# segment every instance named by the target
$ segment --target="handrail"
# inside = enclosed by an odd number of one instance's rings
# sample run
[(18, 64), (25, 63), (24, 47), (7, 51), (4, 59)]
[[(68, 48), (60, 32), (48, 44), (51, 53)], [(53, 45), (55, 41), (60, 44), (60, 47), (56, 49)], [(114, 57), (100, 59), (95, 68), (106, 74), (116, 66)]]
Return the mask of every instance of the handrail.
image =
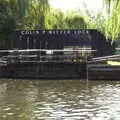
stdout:
[[(27, 61), (32, 62), (42, 62), (40, 61), (44, 62), (42, 61), (47, 62), (65, 62), (63, 61), (71, 62), (69, 61), (74, 62), (74, 61), (78, 62), (81, 61), (86, 60), (86, 56), (93, 51), (95, 52), (97, 50), (93, 50), (86, 48), (88, 49), (82, 48), (80, 49), (75, 50), (71, 49), (50, 49), (52, 50), (48, 49), (50, 50), (46, 49), (29, 49), (15, 50), (17, 49), (13, 50), (0, 50), (0, 52), (8, 52), (8, 55), (7, 56), (3, 56), (2, 55), (1, 60), (6, 61), (9, 63), (18, 62), (29, 62)], [(42, 56), (42, 53), (36, 53), (39, 52), (47, 52), (50, 51), (50, 53), (53, 52), (68, 52), (66, 53), (65, 53), (62, 55), (58, 53), (59, 54), (43, 54)], [(85, 52), (85, 53), (82, 57), (82, 53)], [(29, 53), (31, 52), (36, 52), (34, 53)], [(10, 51), (10, 55), (9, 53)], [(74, 53), (71, 53), (72, 52)]]
[(81, 49), (71, 49), (73, 50), (69, 49), (22, 49), (8, 50), (0, 50), (0, 52), (38, 52), (36, 51), (41, 52), (49, 52), (47, 51), (56, 52), (95, 52), (98, 50), (87, 49), (83, 48)]
[(62, 58), (66, 57), (65, 58), (67, 57), (70, 58), (74, 57), (75, 59), (75, 57), (84, 58), (84, 56), (77, 55), (79, 56), (71, 55), (43, 55), (45, 56), (41, 55), (43, 56), (39, 55), (15, 55), (17, 56), (13, 55), (9, 55), (7, 56), (3, 56), (3, 58), (22, 58), (20, 57), (27, 58), (39, 58), (37, 57), (44, 58), (50, 58), (51, 57), (52, 58), (57, 57)]
[(85, 60), (85, 57), (81, 56), (66, 56), (62, 55), (64, 56), (60, 55), (59, 56), (55, 55), (54, 57), (54, 55), (49, 57), (47, 56), (37, 56), (39, 57), (31, 56), (26, 56), (22, 57), (18, 56), (4, 56), (2, 60), (1, 58), (1, 63), (3, 59), (3, 61), (7, 61), (9, 63), (16, 63), (17, 62), (24, 63), (27, 62), (25, 63), (30, 62), (28, 63), (32, 62), (30, 63), (34, 62), (38, 62), (36, 63), (41, 62), (80, 62), (82, 59), (82, 61)]
[(94, 60), (100, 59), (104, 59), (107, 58), (105, 59), (111, 58), (120, 57), (120, 55), (110, 55), (112, 56), (107, 56), (101, 57), (91, 58)]
[(92, 60), (87, 62), (90, 62), (88, 63), (97, 62), (110, 60), (120, 60), (120, 55), (113, 55), (111, 56), (106, 56), (102, 57), (92, 58)]

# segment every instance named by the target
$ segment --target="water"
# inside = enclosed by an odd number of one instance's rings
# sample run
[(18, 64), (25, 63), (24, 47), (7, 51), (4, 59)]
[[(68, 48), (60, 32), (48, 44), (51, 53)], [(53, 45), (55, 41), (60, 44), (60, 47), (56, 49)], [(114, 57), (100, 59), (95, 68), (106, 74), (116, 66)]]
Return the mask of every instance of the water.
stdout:
[(120, 82), (118, 81), (101, 81), (71, 80), (52, 80), (48, 81), (48, 80), (43, 81), (35, 80), (7, 80), (3, 79), (5, 80), (0, 80), (0, 120), (119, 120), (120, 118)]

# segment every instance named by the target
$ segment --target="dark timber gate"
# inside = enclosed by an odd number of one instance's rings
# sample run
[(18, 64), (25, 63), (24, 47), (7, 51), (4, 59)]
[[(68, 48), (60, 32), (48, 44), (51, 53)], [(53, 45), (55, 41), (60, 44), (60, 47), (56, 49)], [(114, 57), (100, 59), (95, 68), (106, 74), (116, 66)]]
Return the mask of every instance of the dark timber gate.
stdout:
[(106, 40), (103, 34), (97, 30), (93, 29), (72, 29), (74, 30), (68, 29), (64, 30), (60, 29), (62, 30), (26, 30), (14, 31), (11, 38), (11, 49), (15, 48), (20, 49), (63, 49), (66, 47), (71, 47), (69, 46), (75, 47), (73, 46), (86, 47), (90, 48), (93, 50), (98, 50), (95, 52), (91, 54), (95, 57), (97, 57), (104, 56), (113, 54), (114, 52), (114, 47), (115, 46), (111, 45), (111, 42)]
[[(51, 49), (55, 51), (58, 51), (55, 49), (60, 49), (60, 51), (64, 51), (66, 49), (74, 51), (79, 48), (87, 49), (88, 48), (92, 51), (96, 50), (96, 51), (89, 54), (93, 57), (98, 57), (110, 55), (114, 54), (114, 45), (111, 45), (111, 42), (106, 40), (103, 34), (97, 30), (91, 29), (83, 30), (85, 29), (76, 29), (72, 30), (67, 29), (69, 30), (23, 30), (15, 31), (11, 34), (10, 45), (11, 50), (6, 50), (9, 54), (5, 53), (6, 54), (1, 57), (1, 62), (5, 63), (7, 64), (3, 65), (1, 63), (0, 72), (0, 77), (17, 78), (47, 78), (51, 79), (56, 78), (54, 79), (61, 78), (81, 78), (79, 79), (87, 78), (88, 74), (86, 74), (87, 69), (86, 58), (85, 51), (83, 56), (80, 52), (80, 57), (84, 56), (84, 61), (81, 57), (80, 60), (78, 54), (79, 53), (75, 52), (74, 53), (71, 59), (71, 54), (66, 57), (66, 52), (60, 54), (56, 54), (56, 52), (52, 54), (51, 55), (46, 52), (45, 51), (51, 51)], [(27, 54), (25, 49), (33, 49), (31, 50), (32, 52), (37, 49), (39, 52), (35, 54), (27, 52)], [(38, 49), (43, 50), (44, 52), (39, 51)], [(19, 51), (24, 51), (24, 55), (22, 52)], [(1, 50), (2, 53), (5, 50)], [(61, 58), (62, 55), (62, 60)]]

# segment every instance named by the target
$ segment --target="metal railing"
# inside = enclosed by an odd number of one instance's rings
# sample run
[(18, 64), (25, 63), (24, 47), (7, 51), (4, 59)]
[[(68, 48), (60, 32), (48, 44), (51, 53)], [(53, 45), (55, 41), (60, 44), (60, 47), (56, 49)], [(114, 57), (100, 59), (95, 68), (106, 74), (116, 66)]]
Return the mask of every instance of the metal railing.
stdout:
[[(0, 62), (13, 63), (32, 63), (49, 62), (81, 62), (85, 60), (86, 60), (86, 56), (88, 56), (92, 53), (90, 52), (94, 52), (97, 50), (85, 49), (72, 50), (70, 49), (61, 49), (63, 50), (57, 49), (48, 50), (46, 49), (26, 49), (24, 50), (0, 50), (0, 52), (6, 52), (9, 54), (4, 56), (3, 55), (0, 59)], [(46, 54), (46, 52), (50, 53), (51, 54)], [(83, 54), (84, 52), (84, 56)]]

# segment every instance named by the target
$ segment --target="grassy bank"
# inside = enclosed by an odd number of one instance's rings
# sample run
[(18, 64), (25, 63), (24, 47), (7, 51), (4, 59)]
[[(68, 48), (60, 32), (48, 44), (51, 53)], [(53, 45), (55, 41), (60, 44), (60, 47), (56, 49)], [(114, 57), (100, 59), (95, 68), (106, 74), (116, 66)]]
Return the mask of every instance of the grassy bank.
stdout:
[(120, 65), (120, 62), (118, 61), (107, 61), (107, 64), (112, 65)]

